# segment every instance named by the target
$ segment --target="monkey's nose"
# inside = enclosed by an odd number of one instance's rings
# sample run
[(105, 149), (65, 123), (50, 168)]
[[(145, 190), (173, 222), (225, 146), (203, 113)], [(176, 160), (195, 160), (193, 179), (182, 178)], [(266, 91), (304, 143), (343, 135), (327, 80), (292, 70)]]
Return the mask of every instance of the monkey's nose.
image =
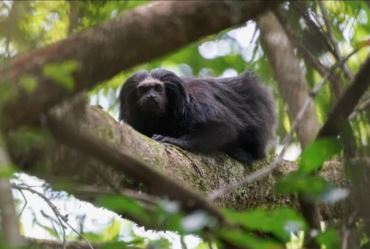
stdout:
[(157, 104), (157, 100), (155, 96), (148, 96), (147, 100), (148, 104), (152, 104), (153, 105)]

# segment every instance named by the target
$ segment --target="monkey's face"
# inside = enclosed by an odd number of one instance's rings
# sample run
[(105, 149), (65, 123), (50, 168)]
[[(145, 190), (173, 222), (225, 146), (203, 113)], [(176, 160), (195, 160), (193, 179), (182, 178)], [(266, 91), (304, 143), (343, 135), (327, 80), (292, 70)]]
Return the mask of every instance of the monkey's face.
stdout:
[(138, 104), (140, 109), (145, 112), (157, 115), (160, 115), (166, 112), (167, 99), (165, 89), (164, 83), (158, 80), (151, 77), (149, 77), (137, 84), (136, 90), (138, 98)]

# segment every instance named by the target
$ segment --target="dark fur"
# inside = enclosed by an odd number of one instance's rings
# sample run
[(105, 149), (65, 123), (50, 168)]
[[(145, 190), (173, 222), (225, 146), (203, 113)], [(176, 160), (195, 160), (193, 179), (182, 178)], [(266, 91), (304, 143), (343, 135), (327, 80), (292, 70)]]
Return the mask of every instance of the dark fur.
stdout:
[[(123, 120), (140, 132), (158, 141), (173, 144), (187, 150), (204, 152), (223, 151), (238, 160), (248, 164), (265, 156), (266, 147), (274, 132), (275, 116), (273, 100), (269, 91), (259, 83), (258, 79), (248, 72), (235, 77), (225, 78), (181, 78), (169, 71), (162, 69), (157, 69), (150, 72), (137, 72), (124, 83), (120, 95), (120, 112), (119, 119)], [(165, 93), (161, 101), (165, 101), (166, 105), (165, 111), (158, 113), (150, 113), (143, 111), (143, 107), (138, 104), (139, 97), (136, 88), (139, 83), (150, 76), (164, 83)]]

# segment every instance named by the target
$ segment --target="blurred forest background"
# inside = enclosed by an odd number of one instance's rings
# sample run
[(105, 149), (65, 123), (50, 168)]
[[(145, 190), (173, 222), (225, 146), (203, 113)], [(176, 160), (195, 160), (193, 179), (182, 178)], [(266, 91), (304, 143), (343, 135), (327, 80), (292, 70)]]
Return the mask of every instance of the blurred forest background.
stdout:
[[(370, 150), (370, 64), (369, 60), (370, 32), (370, 1), (141, 1), (137, 0), (35, 1), (4, 1), (0, 2), (0, 215), (0, 248), (182, 248), (327, 248), (370, 248), (370, 192), (369, 188)], [(223, 77), (234, 76), (247, 70), (254, 72), (274, 93), (278, 121), (275, 139), (268, 158), (247, 169), (223, 154), (202, 155), (158, 144), (117, 122), (118, 110), (118, 93), (123, 82), (136, 71), (143, 69), (150, 70), (158, 67), (168, 69), (181, 76), (200, 76)]]

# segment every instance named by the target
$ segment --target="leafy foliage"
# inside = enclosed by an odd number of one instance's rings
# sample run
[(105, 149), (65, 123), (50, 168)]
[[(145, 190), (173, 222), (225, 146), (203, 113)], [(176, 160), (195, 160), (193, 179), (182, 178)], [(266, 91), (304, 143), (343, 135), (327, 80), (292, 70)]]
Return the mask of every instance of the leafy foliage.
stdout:
[(221, 236), (232, 244), (239, 247), (243, 248), (247, 246), (249, 247), (247, 248), (260, 249), (279, 249), (283, 248), (281, 245), (275, 242), (268, 239), (259, 239), (253, 236), (247, 234), (243, 232), (230, 230), (225, 230), (221, 231)]
[(337, 232), (333, 229), (331, 229), (321, 233), (317, 238), (316, 240), (322, 245), (326, 247), (325, 248), (329, 249), (333, 249), (341, 247), (340, 246), (340, 239)]
[(67, 90), (72, 91), (74, 87), (74, 81), (72, 75), (72, 73), (78, 70), (79, 64), (75, 61), (66, 61), (62, 63), (55, 63), (46, 65), (43, 69), (43, 75), (47, 77), (52, 79), (55, 83), (61, 86)]
[(339, 153), (341, 146), (338, 140), (334, 138), (322, 138), (317, 140), (316, 140), (305, 149), (302, 154), (299, 163), (299, 171), (303, 173), (311, 173), (319, 169), (320, 166), (326, 161), (330, 159), (334, 155)]
[(290, 238), (290, 233), (295, 233), (306, 230), (306, 225), (304, 219), (294, 210), (287, 208), (280, 208), (275, 210), (255, 209), (250, 211), (240, 212), (225, 210), (226, 216), (232, 221), (245, 227), (245, 228), (273, 234), (281, 240), (287, 242)]

